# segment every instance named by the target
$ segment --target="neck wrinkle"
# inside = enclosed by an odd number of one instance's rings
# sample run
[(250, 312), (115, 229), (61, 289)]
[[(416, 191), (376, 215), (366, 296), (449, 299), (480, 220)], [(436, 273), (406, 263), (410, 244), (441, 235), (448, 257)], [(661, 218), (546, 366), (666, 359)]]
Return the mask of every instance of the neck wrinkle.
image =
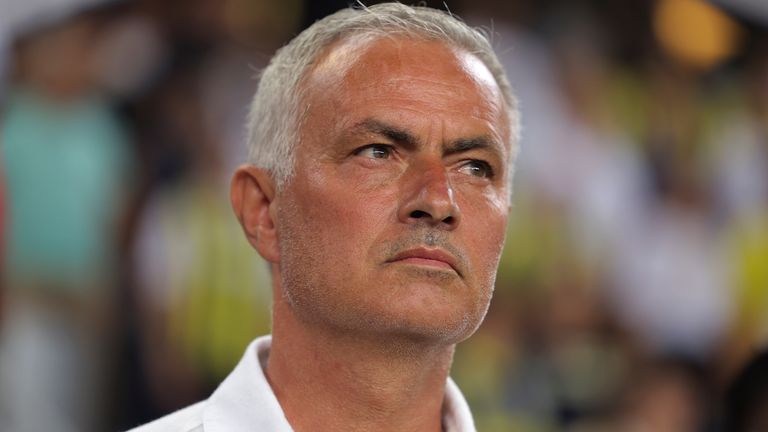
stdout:
[(428, 344), (421, 341), (382, 336), (361, 336), (305, 323), (297, 319), (290, 306), (275, 290), (272, 347), (266, 370), (266, 376), (291, 426), (298, 432), (306, 430), (356, 430), (365, 431), (388, 430), (440, 431), (445, 388), (455, 345)]

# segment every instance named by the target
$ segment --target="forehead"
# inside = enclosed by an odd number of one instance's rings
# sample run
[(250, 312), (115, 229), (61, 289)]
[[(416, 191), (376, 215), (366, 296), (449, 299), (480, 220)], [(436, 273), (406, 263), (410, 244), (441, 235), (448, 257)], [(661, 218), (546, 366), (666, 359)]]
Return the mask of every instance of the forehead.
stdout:
[(440, 42), (404, 36), (370, 37), (350, 37), (334, 44), (325, 51), (302, 84), (309, 115), (335, 113), (338, 121), (344, 122), (367, 117), (387, 117), (391, 120), (411, 121), (426, 116), (433, 119), (439, 118), (455, 127), (489, 128), (503, 142), (508, 142), (508, 123), (502, 93), (488, 68), (475, 56), (464, 50)]

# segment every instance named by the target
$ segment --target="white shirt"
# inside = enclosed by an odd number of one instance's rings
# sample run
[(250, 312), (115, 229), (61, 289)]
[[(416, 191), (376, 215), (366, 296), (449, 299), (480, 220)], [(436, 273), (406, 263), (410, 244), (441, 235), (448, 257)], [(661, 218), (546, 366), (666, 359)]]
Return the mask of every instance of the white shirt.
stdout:
[[(230, 374), (207, 400), (195, 404), (130, 431), (131, 432), (249, 432), (258, 431), (281, 432), (293, 432), (284, 413), (265, 376), (264, 369), (267, 363), (271, 344), (271, 336), (267, 335), (256, 339), (248, 347), (242, 359)], [(443, 426), (445, 432), (472, 432), (476, 431), (470, 410), (462, 394), (454, 382), (449, 377), (446, 382), (445, 395), (443, 406)]]

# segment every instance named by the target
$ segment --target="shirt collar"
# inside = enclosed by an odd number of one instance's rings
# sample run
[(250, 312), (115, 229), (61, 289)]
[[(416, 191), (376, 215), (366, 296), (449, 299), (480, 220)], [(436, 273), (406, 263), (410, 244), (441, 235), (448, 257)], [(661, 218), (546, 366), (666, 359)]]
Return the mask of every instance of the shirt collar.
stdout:
[[(277, 432), (293, 432), (267, 380), (264, 372), (271, 344), (271, 336), (267, 335), (258, 338), (249, 345), (243, 357), (235, 368), (207, 401), (203, 413), (203, 429), (207, 432), (249, 432), (255, 430), (267, 430)], [(475, 428), (470, 410), (462, 394), (454, 382), (449, 377), (446, 382), (445, 397), (442, 413), (444, 432), (474, 432)]]

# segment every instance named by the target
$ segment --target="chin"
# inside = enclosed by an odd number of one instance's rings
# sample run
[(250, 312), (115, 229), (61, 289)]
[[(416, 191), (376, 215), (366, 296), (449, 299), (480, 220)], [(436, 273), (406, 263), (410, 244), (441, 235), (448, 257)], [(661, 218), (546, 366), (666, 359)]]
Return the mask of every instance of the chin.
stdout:
[(432, 307), (415, 310), (411, 308), (403, 308), (399, 310), (389, 310), (383, 313), (379, 319), (369, 320), (367, 324), (371, 326), (370, 330), (383, 336), (387, 334), (404, 337), (426, 343), (430, 342), (438, 344), (456, 344), (470, 337), (481, 324), (487, 310), (487, 302), (484, 306), (471, 308), (451, 307), (440, 308)]

